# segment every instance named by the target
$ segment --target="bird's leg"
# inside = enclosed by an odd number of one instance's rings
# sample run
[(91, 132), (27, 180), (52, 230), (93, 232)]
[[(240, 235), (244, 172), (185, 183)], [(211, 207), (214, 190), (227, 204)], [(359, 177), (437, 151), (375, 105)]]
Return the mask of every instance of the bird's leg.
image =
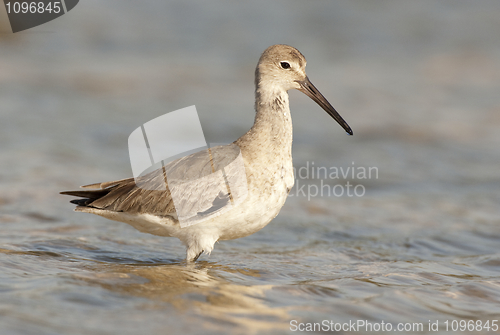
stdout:
[(201, 255), (204, 251), (203, 249), (193, 260), (193, 262), (196, 262), (197, 260)]

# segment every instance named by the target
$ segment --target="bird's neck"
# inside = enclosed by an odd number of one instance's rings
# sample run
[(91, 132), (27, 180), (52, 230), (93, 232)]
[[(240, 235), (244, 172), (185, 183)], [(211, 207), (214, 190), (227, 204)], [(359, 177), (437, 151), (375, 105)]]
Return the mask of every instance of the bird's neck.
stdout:
[(287, 91), (277, 85), (263, 81), (257, 75), (256, 79), (255, 104), (256, 115), (253, 127), (242, 137), (247, 144), (251, 144), (255, 152), (267, 152), (272, 155), (280, 156), (284, 155), (291, 156), (292, 138), (292, 123), (289, 106), (289, 100)]

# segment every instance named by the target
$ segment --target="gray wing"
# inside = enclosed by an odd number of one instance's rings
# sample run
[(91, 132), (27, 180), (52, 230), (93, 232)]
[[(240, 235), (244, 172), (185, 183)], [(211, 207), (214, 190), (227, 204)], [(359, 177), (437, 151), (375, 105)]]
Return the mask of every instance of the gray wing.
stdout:
[[(238, 146), (234, 144), (220, 146), (198, 152), (173, 161), (158, 169), (136, 179), (132, 178), (83, 186), (82, 188), (97, 188), (92, 190), (69, 191), (60, 193), (86, 198), (71, 201), (77, 205), (118, 212), (139, 213), (146, 213), (161, 216), (177, 216), (179, 209), (183, 212), (204, 215), (218, 211), (229, 200), (234, 200), (231, 193), (244, 194), (239, 189), (246, 189), (246, 179), (242, 161), (239, 168), (235, 166), (234, 162), (241, 154)], [(241, 179), (242, 173), (245, 178), (245, 184), (241, 180), (235, 184), (236, 177)], [(227, 187), (229, 181), (233, 181), (234, 190)]]

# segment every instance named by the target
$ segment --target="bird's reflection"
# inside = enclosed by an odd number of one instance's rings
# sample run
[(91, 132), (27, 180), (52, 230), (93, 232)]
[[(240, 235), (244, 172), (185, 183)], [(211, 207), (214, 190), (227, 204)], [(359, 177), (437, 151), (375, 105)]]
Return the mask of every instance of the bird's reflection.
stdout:
[[(167, 302), (180, 311), (195, 310), (202, 315), (209, 318), (242, 326), (246, 329), (263, 330), (282, 328), (284, 323), (288, 322), (290, 318), (285, 308), (270, 307), (271, 303), (266, 303), (266, 293), (272, 289), (274, 285), (248, 285), (249, 282), (257, 283), (260, 276), (258, 271), (250, 269), (235, 269), (230, 267), (208, 262), (194, 263), (178, 263), (159, 265), (132, 264), (134, 265), (111, 264), (91, 266), (88, 273), (75, 275), (74, 278), (92, 285), (98, 285), (110, 291), (160, 301)], [(246, 284), (237, 284), (241, 282)]]

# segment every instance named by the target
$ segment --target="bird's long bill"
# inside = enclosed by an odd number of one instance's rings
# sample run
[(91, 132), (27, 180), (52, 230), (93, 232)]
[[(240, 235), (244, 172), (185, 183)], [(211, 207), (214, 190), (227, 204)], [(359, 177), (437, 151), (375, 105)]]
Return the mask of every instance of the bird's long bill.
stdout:
[(300, 85), (299, 90), (305, 94), (313, 100), (319, 105), (331, 116), (340, 124), (349, 135), (354, 135), (350, 127), (347, 123), (339, 114), (334, 108), (318, 90), (310, 81), (307, 76), (303, 81), (297, 81)]

